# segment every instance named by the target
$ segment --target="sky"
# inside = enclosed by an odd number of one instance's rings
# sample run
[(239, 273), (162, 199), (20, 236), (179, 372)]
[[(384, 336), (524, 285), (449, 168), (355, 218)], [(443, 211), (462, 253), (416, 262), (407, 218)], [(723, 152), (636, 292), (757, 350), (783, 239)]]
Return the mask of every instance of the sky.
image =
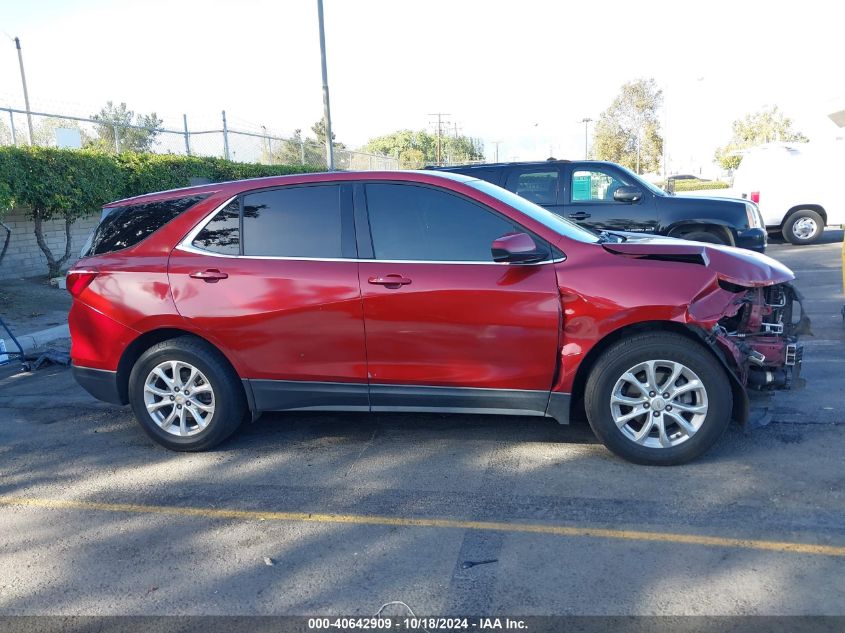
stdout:
[[(812, 0), (800, 3), (714, 0), (704, 3), (605, 0), (601, 2), (461, 0), (324, 0), (327, 58), (334, 133), (351, 148), (398, 129), (433, 129), (433, 113), (444, 112), (451, 129), (483, 140), (490, 160), (498, 140), (500, 160), (584, 157), (584, 118), (598, 119), (626, 81), (653, 77), (665, 94), (661, 116), (673, 172), (710, 162), (716, 147), (730, 140), (732, 121), (764, 106), (778, 105), (812, 141), (844, 135), (827, 117), (833, 100), (845, 96), (841, 35), (845, 6)], [(192, 129), (220, 127), (220, 111), (226, 109), (229, 127), (257, 131), (262, 125), (285, 137), (298, 127), (306, 130), (323, 115), (316, 0), (166, 0), (0, 0), (0, 106), (24, 108), (14, 36), (21, 38), (32, 109), (86, 116), (97, 112), (107, 100), (126, 103), (137, 112), (157, 111), (167, 126), (181, 127), (184, 112)]]

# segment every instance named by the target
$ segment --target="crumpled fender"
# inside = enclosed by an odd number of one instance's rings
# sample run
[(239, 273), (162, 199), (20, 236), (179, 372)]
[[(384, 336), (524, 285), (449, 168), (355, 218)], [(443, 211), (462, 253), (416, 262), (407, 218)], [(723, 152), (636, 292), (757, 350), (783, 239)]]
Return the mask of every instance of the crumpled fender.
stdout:
[(719, 279), (714, 277), (712, 282), (693, 298), (687, 309), (686, 321), (700, 325), (709, 330), (722, 318), (736, 315), (742, 305), (742, 295), (725, 289), (719, 284)]

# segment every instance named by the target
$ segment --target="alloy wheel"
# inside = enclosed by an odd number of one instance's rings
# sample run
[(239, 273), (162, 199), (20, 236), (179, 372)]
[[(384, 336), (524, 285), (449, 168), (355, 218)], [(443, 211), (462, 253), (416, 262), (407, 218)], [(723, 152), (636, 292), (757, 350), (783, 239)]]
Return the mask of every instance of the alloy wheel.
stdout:
[(144, 383), (144, 401), (148, 414), (156, 425), (169, 434), (182, 437), (194, 435), (204, 430), (212, 418), (215, 410), (215, 395), (211, 384), (203, 373), (196, 367), (183, 361), (171, 361), (161, 362), (151, 370)]
[(679, 445), (693, 437), (705, 421), (708, 410), (707, 392), (703, 382), (690, 368), (678, 362), (667, 360), (650, 360), (638, 364), (628, 369), (617, 381), (611, 393), (610, 406), (613, 419), (618, 429), (630, 440), (640, 445), (651, 448), (667, 448)]

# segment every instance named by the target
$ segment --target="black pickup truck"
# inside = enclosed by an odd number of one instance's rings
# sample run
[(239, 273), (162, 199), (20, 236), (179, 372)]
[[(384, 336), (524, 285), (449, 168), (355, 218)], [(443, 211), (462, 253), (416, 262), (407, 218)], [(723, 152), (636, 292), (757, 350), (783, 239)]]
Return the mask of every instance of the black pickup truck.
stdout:
[(488, 181), (507, 189), (568, 219), (598, 231), (604, 230), (649, 233), (698, 241), (736, 246), (759, 252), (765, 252), (767, 235), (760, 211), (753, 202), (735, 199), (695, 197), (669, 194), (625, 168), (611, 162), (551, 160), (540, 162), (520, 162), (427, 168), (458, 173)]

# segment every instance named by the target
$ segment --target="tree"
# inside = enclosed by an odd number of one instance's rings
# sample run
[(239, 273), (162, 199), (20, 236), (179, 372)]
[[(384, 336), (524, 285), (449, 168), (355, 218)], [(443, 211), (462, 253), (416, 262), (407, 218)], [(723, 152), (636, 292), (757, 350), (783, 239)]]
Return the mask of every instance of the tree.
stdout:
[[(115, 151), (118, 146), (121, 151), (149, 152), (157, 136), (160, 132), (163, 121), (153, 112), (147, 115), (137, 114), (128, 108), (123, 102), (116, 106), (112, 101), (108, 101), (98, 114), (91, 116), (98, 123), (96, 127), (97, 138), (87, 143), (86, 146), (110, 152)], [(117, 144), (114, 138), (117, 130)], [(138, 127), (125, 127), (132, 125)]]
[(625, 84), (608, 109), (601, 114), (595, 129), (594, 152), (595, 158), (615, 162), (641, 173), (659, 170), (663, 151), (663, 144), (657, 112), (662, 102), (662, 93), (653, 79), (639, 79)]
[(732, 125), (733, 135), (729, 143), (717, 149), (715, 157), (724, 169), (734, 169), (739, 166), (742, 159), (742, 150), (769, 142), (808, 142), (809, 140), (802, 132), (793, 129), (793, 121), (784, 115), (776, 105), (753, 113), (746, 114), (744, 118), (735, 120)]
[[(401, 168), (417, 168), (437, 162), (437, 136), (424, 130), (414, 131), (406, 129), (370, 139), (362, 149), (367, 152), (398, 157)], [(441, 156), (449, 163), (463, 163), (484, 159), (484, 149), (482, 140), (464, 136), (445, 136), (441, 137)]]
[[(308, 137), (304, 139), (301, 129), (296, 129), (292, 137), (274, 145), (270, 162), (282, 164), (299, 164), (317, 166), (326, 164), (326, 128), (324, 118), (312, 124), (311, 130), (315, 138)], [(336, 135), (332, 132), (333, 148), (342, 150), (346, 148), (345, 144), (336, 141)]]
[[(325, 146), (326, 140), (326, 120), (324, 116), (312, 126), (311, 130), (314, 134), (316, 138), (316, 142)], [(332, 147), (339, 149), (345, 149), (345, 145), (336, 141), (336, 134), (332, 131)]]
[(11, 130), (4, 122), (0, 121), (0, 145), (11, 145), (12, 141)]
[(296, 129), (292, 137), (281, 142), (272, 153), (271, 162), (288, 165), (316, 165), (325, 164), (325, 144), (312, 139), (303, 138), (301, 129)]
[[(71, 225), (79, 217), (96, 213), (104, 202), (123, 196), (124, 180), (117, 164), (105, 154), (84, 150), (67, 150), (44, 147), (0, 147), (0, 209), (21, 208), (26, 209), (33, 221), (36, 241), (47, 260), (49, 277), (57, 277), (71, 255)], [(65, 245), (63, 254), (59, 256), (53, 253), (45, 238), (43, 222), (56, 218), (63, 219), (65, 227)]]
[(56, 129), (74, 129), (79, 130), (80, 136), (84, 143), (90, 143), (90, 139), (80, 127), (78, 121), (53, 117), (46, 117), (40, 121), (33, 131), (33, 144), (41, 146), (56, 146)]

